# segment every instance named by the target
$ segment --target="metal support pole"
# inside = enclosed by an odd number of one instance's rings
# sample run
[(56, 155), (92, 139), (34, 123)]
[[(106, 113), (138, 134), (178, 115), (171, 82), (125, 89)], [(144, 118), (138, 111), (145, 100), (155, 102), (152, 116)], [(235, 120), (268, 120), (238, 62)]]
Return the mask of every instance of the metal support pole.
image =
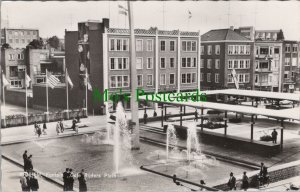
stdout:
[(251, 141), (253, 140), (253, 136), (254, 122), (254, 115), (251, 115)]
[(184, 116), (186, 113), (186, 106), (184, 106)]
[(283, 139), (284, 125), (284, 121), (285, 120), (281, 119), (281, 137), (280, 146), (281, 152), (283, 149)]
[(165, 121), (167, 121), (167, 106), (165, 104), (164, 111), (165, 109), (164, 116)]
[(225, 123), (224, 134), (227, 135), (227, 111), (225, 111)]
[(164, 109), (164, 104), (162, 104), (161, 109), (161, 127), (165, 126), (164, 125), (163, 123), (164, 119), (164, 115), (163, 112), (164, 114), (163, 107)]
[(180, 106), (180, 128), (182, 125), (182, 106)]
[(201, 131), (203, 131), (203, 123), (204, 119), (203, 114), (204, 114), (204, 110), (205, 109), (201, 108)]

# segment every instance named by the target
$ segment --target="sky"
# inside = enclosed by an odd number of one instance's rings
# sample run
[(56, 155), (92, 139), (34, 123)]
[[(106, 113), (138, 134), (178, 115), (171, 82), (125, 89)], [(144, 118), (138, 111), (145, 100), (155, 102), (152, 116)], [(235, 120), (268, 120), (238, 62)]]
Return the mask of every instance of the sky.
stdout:
[[(135, 28), (144, 28), (157, 27), (163, 30), (179, 30), (200, 31), (201, 35), (213, 29), (226, 28), (233, 26), (236, 28), (240, 26), (253, 26), (258, 30), (273, 30), (282, 29), (287, 40), (300, 40), (300, 1), (197, 1), (137, 1), (133, 3), (134, 24)], [(119, 14), (118, 4), (127, 8), (127, 2), (123, 1), (103, 1), (77, 2), (73, 1), (63, 2), (25, 2), (21, 1), (13, 2), (2, 2), (2, 27), (6, 27), (17, 28), (21, 27), (28, 28), (36, 28), (40, 30), (40, 36), (45, 38), (55, 35), (61, 38), (64, 38), (65, 29), (70, 30), (77, 30), (77, 23), (88, 20), (102, 20), (102, 18), (110, 18), (110, 28), (128, 28), (128, 18), (123, 15)], [(191, 12), (191, 17), (189, 20), (189, 12)]]

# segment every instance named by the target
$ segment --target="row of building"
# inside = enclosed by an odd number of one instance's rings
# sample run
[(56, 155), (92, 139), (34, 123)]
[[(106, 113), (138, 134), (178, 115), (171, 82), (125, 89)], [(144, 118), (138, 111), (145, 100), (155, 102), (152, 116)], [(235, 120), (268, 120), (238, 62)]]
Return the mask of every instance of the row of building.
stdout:
[[(256, 30), (252, 27), (241, 27), (236, 29), (232, 27), (228, 29), (220, 29), (212, 30), (202, 35), (198, 32), (189, 32), (176, 30), (170, 31), (163, 31), (156, 28), (144, 29), (135, 29), (136, 45), (136, 62), (138, 87), (143, 88), (145, 92), (161, 92), (184, 91), (236, 88), (232, 74), (234, 70), (240, 89), (251, 89), (281, 92), (293, 92), (300, 89), (300, 61), (299, 42), (286, 40), (281, 30)], [(74, 85), (69, 94), (75, 96), (70, 98), (70, 108), (82, 107), (86, 105), (83, 80), (85, 72), (89, 73), (89, 78), (94, 90), (114, 92), (119, 92), (121, 88), (124, 93), (130, 93), (130, 72), (129, 29), (122, 29), (110, 28), (108, 18), (101, 21), (90, 21), (78, 23), (78, 31), (65, 31), (65, 62), (59, 70), (63, 75), (66, 67)], [(43, 86), (37, 79), (37, 71), (43, 71), (42, 67), (32, 71), (34, 81), (33, 88), (33, 95), (36, 99), (36, 105), (45, 105)], [(94, 102), (92, 92), (88, 92), (88, 108), (97, 112), (104, 107), (104, 102)], [(53, 98), (64, 97), (66, 87), (60, 86), (56, 91), (52, 89)], [(48, 102), (55, 107), (65, 106), (65, 99), (60, 101), (54, 100)], [(6, 74), (12, 72), (6, 66)], [(29, 50), (28, 57), (30, 61), (30, 52), (35, 50)], [(14, 66), (18, 66), (18, 62), (14, 62)], [(6, 49), (3, 54), (10, 51)], [(129, 107), (128, 102), (124, 107)], [(31, 72), (31, 65), (28, 65)], [(49, 71), (54, 71), (48, 68)]]

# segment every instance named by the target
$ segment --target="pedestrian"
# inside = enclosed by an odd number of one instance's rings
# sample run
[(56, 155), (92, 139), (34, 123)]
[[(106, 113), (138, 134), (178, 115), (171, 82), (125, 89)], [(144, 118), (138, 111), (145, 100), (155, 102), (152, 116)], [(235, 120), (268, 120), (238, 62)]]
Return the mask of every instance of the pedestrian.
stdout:
[(69, 191), (73, 191), (74, 181), (74, 176), (73, 171), (74, 170), (70, 169), (69, 176)]
[(83, 168), (82, 170), (79, 174), (78, 178), (79, 184), (79, 192), (85, 192), (87, 191), (86, 178), (85, 173)]
[(259, 175), (262, 176), (264, 172), (265, 168), (265, 166), (263, 162), (261, 162), (260, 171)]
[(71, 128), (75, 131), (76, 126), (76, 122), (75, 118), (73, 118), (72, 123), (72, 127)]
[(274, 129), (271, 135), (272, 135), (272, 139), (273, 143), (277, 143), (277, 138), (278, 134), (276, 130)]
[(32, 174), (30, 178), (30, 189), (33, 191), (38, 191), (39, 187), (39, 185), (37, 177), (36, 178), (35, 174)]
[(155, 111), (154, 110), (153, 117), (157, 117), (157, 112)]
[(37, 123), (35, 121), (34, 126), (34, 132), (36, 136), (37, 134)]
[(228, 186), (230, 190), (236, 190), (236, 178), (234, 177), (232, 171), (230, 174), (229, 182), (228, 180), (227, 186)]
[(43, 127), (43, 134), (46, 135), (47, 135), (47, 131), (46, 133), (47, 127), (46, 122), (44, 120)]
[(78, 114), (77, 119), (77, 123), (80, 123), (80, 118)]
[(25, 171), (23, 176), (21, 176), (20, 180), (22, 192), (29, 191), (28, 188), (27, 178), (26, 178), (28, 174), (27, 171), (26, 173)]
[[(200, 185), (205, 186), (207, 184), (203, 181), (205, 180), (200, 180)], [(204, 189), (206, 188), (200, 187), (200, 191), (206, 190)]]
[(27, 150), (25, 150), (23, 154), (24, 170), (25, 172), (26, 170), (26, 166), (28, 155), (27, 154)]
[(56, 129), (57, 135), (59, 135), (61, 128), (60, 129), (60, 124), (61, 123), (57, 122)]
[(32, 156), (33, 155), (29, 155), (29, 156), (27, 160), (27, 171), (29, 171), (33, 170), (32, 158), (31, 160)]
[(64, 131), (64, 128), (63, 119), (60, 121), (61, 133), (65, 132)]
[(42, 129), (41, 131), (40, 125), (37, 125), (37, 133), (39, 138), (42, 133)]
[(63, 189), (64, 191), (68, 191), (68, 180), (69, 168), (66, 168), (66, 170), (63, 174), (63, 180), (64, 184)]
[(249, 186), (249, 180), (247, 174), (246, 176), (246, 172), (244, 172), (243, 175), (242, 180), (242, 184), (241, 189), (245, 190), (246, 192)]
[(198, 113), (196, 109), (195, 111), (195, 117), (194, 121), (198, 122)]
[(147, 117), (148, 117), (147, 113), (144, 113), (144, 119), (143, 117), (144, 121), (144, 124), (147, 124)]

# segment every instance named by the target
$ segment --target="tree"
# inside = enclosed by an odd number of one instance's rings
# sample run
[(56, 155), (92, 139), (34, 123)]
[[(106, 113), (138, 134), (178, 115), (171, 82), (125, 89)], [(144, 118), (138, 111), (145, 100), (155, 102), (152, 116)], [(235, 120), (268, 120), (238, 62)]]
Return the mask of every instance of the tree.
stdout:
[(56, 36), (54, 36), (50, 38), (47, 40), (47, 42), (52, 48), (58, 49), (58, 48), (60, 44), (59, 38)]
[(28, 47), (32, 49), (42, 49), (44, 44), (42, 38), (38, 39), (35, 39), (28, 44)]
[(8, 49), (12, 47), (8, 44), (8, 43), (4, 43), (2, 46), (2, 49)]

